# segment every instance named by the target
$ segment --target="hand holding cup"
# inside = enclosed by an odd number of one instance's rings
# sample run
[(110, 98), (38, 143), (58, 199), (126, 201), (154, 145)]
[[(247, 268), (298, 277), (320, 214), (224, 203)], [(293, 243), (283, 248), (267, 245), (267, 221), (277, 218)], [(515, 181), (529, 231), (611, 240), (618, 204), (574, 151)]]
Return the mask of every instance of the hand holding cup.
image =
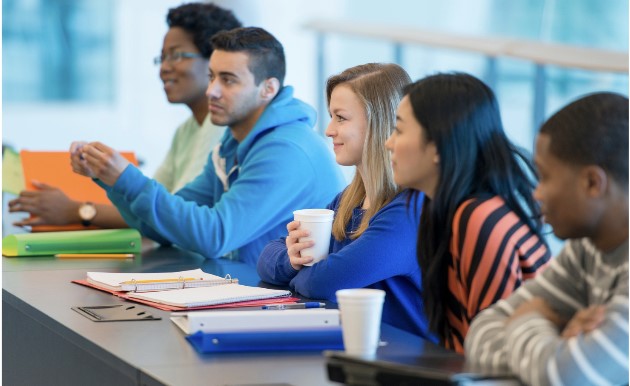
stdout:
[[(301, 261), (294, 259), (298, 263), (303, 265), (310, 266), (326, 258), (328, 255), (334, 215), (334, 211), (327, 209), (301, 209), (293, 212), (295, 221), (288, 224), (290, 225), (298, 222), (298, 229), (299, 233), (294, 233), (294, 237), (298, 237)], [(308, 261), (304, 258), (311, 258)]]
[(305, 229), (299, 229), (300, 225), (300, 221), (293, 221), (287, 224), (288, 235), (285, 240), (285, 243), (287, 247), (287, 251), (291, 265), (296, 270), (300, 270), (304, 264), (312, 263), (314, 257), (310, 256), (302, 256), (301, 251), (314, 245), (314, 241), (308, 240), (300, 243), (300, 238), (307, 238), (311, 233)]

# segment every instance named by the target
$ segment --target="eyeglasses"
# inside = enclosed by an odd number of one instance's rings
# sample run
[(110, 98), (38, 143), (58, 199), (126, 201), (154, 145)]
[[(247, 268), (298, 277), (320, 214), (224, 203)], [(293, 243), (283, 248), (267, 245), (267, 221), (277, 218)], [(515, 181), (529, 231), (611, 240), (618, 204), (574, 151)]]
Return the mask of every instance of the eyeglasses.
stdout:
[(203, 56), (199, 53), (183, 52), (176, 52), (169, 54), (163, 54), (154, 58), (154, 64), (159, 65), (164, 62), (167, 62), (172, 64), (179, 62), (184, 58), (188, 59), (193, 58), (200, 58)]

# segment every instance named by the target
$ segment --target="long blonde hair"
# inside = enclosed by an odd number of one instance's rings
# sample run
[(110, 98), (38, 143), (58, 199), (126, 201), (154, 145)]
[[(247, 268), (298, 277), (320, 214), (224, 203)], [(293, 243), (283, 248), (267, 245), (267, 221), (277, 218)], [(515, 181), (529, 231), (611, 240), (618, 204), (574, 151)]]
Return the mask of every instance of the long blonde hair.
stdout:
[(354, 178), (342, 195), (333, 226), (332, 234), (338, 241), (347, 238), (346, 227), (352, 217), (353, 209), (361, 205), (367, 195), (371, 201), (358, 229), (349, 238), (356, 239), (367, 229), (369, 221), (379, 210), (393, 199), (399, 190), (394, 183), (389, 154), (385, 147), (385, 143), (395, 126), (396, 108), (403, 95), (403, 88), (412, 81), (409, 76), (400, 66), (393, 64), (369, 63), (350, 68), (328, 79), (326, 91), (329, 105), (333, 89), (342, 84), (350, 88), (363, 104), (367, 119), (367, 132), (362, 154), (361, 170), (355, 174)]

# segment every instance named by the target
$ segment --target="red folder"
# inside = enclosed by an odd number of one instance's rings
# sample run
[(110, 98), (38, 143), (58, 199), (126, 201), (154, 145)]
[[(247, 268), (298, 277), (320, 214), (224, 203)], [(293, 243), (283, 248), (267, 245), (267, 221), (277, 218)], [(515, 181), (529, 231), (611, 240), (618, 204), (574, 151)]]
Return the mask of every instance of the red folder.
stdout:
[(178, 307), (154, 302), (142, 299), (132, 298), (127, 296), (127, 292), (121, 291), (115, 291), (94, 285), (86, 280), (74, 280), (71, 282), (81, 285), (103, 291), (126, 300), (139, 303), (163, 310), (175, 312), (180, 311), (189, 311), (209, 309), (235, 308), (242, 307), (260, 307), (267, 304), (281, 304), (294, 303), (300, 299), (293, 297), (276, 298), (257, 300), (253, 300), (213, 305), (194, 307)]

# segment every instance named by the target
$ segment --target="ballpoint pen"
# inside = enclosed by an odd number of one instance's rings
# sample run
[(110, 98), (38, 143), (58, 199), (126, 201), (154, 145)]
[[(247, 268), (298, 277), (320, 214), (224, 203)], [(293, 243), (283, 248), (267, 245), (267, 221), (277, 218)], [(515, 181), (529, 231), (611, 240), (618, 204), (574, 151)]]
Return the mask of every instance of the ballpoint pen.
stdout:
[(304, 303), (280, 304), (275, 304), (263, 305), (262, 308), (264, 310), (276, 310), (297, 309), (320, 308), (325, 308), (325, 303), (315, 302), (306, 302)]

